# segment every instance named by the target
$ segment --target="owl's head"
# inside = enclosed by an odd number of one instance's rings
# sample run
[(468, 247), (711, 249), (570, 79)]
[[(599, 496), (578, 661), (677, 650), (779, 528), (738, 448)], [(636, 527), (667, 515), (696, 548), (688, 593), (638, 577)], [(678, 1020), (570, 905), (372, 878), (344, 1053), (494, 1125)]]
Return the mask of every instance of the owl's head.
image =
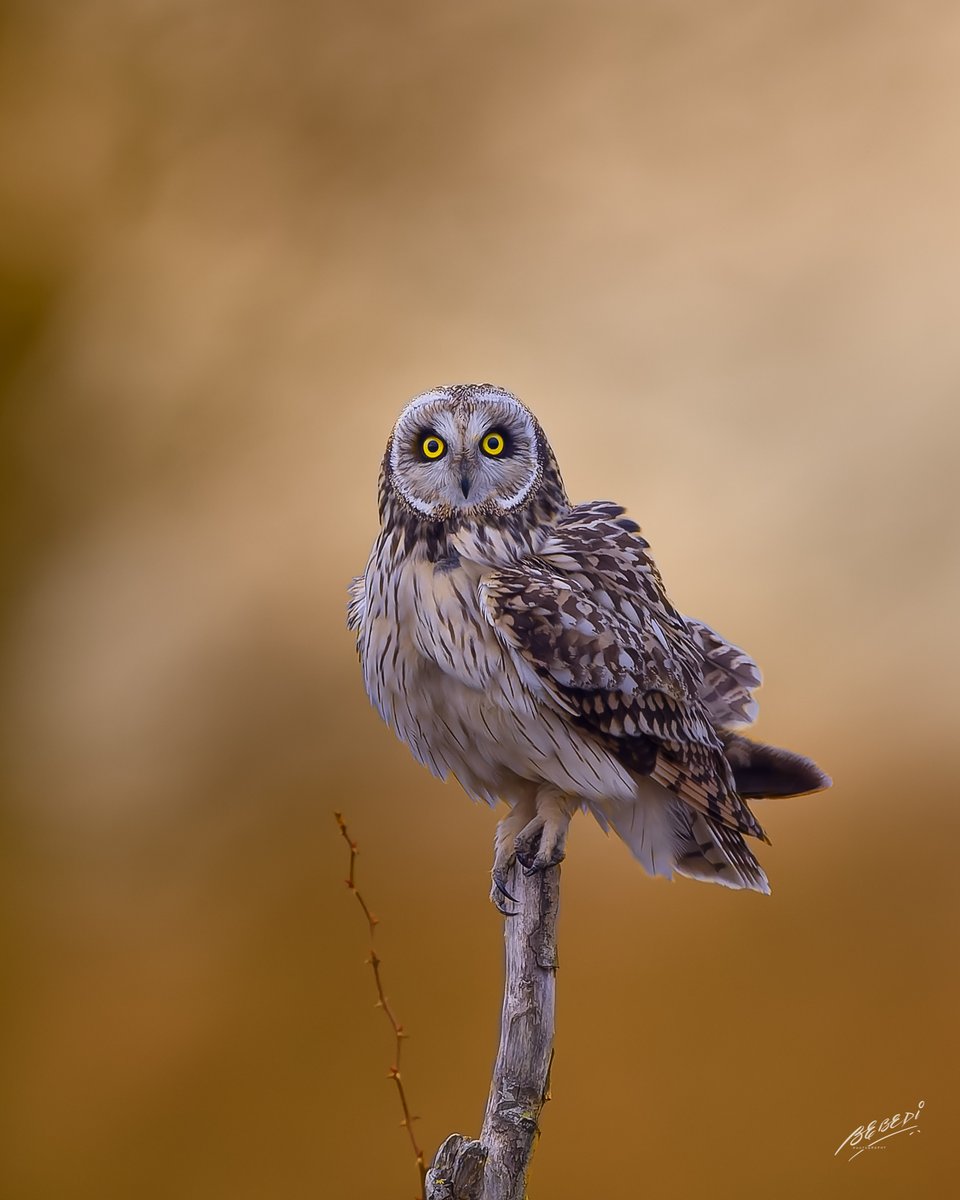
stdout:
[(405, 407), (395, 425), (383, 461), (383, 484), (407, 507), (427, 520), (444, 521), (470, 510), (485, 517), (514, 512), (529, 504), (546, 488), (564, 498), (557, 466), (542, 430), (532, 413), (512, 394), (488, 384), (443, 386), (418, 396)]

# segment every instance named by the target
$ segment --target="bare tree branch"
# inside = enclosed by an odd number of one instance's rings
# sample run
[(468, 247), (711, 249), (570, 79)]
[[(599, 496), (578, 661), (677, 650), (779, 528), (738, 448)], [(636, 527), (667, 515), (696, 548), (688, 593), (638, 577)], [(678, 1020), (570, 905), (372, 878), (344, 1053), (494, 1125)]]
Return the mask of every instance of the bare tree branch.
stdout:
[(559, 906), (559, 866), (528, 876), (516, 865), (509, 886), (517, 901), (518, 913), (505, 919), (506, 970), (499, 1046), (480, 1141), (471, 1141), (458, 1134), (451, 1135), (439, 1149), (426, 1180), (426, 1200), (523, 1200), (526, 1190), (526, 1176), (539, 1127), (540, 1112), (549, 1095), (549, 1077), (553, 1051), (557, 956), (556, 925)]

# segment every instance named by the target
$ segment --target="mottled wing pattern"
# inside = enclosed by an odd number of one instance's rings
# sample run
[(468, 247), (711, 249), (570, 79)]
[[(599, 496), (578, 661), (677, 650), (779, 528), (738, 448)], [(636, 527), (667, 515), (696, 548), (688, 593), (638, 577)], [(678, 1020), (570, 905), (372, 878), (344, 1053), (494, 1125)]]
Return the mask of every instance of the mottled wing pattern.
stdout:
[(693, 618), (684, 617), (687, 628), (699, 643), (704, 656), (703, 675), (698, 694), (706, 707), (714, 724), (719, 727), (728, 728), (752, 724), (757, 718), (758, 704), (751, 691), (760, 686), (762, 679), (758, 666), (746, 652), (726, 640), (708, 625)]
[(609, 502), (595, 502), (573, 508), (560, 518), (536, 557), (486, 575), (480, 587), (491, 625), (534, 674), (553, 703), (603, 739), (625, 765), (656, 780), (696, 808), (727, 827), (763, 838), (762, 828), (736, 793), (733, 777), (707, 705), (714, 685), (705, 685), (705, 665), (716, 646), (705, 648), (700, 626), (692, 629), (668, 601), (661, 578), (635, 523), (621, 517), (623, 509)]

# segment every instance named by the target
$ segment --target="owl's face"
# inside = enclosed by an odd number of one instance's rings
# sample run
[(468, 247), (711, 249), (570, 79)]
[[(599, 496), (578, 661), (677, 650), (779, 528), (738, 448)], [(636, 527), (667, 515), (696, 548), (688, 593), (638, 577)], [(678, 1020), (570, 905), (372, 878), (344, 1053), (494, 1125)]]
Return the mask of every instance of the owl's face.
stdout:
[(416, 512), (434, 520), (444, 520), (463, 509), (509, 512), (525, 504), (540, 488), (549, 454), (542, 431), (530, 412), (513, 395), (489, 385), (470, 385), (436, 389), (415, 398), (402, 412), (391, 435), (384, 463), (385, 482)]

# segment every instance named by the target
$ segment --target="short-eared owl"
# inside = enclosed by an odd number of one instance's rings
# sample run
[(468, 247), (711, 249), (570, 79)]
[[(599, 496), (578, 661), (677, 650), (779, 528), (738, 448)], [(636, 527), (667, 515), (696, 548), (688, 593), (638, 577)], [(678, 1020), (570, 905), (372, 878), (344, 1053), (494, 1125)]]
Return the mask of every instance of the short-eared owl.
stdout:
[(442, 387), (415, 398), (402, 412), (387, 443), (378, 486), (381, 529), (363, 575), (352, 582), (349, 622), (357, 637), (366, 690), (380, 714), (417, 758), (441, 778), (454, 774), (471, 797), (511, 808), (497, 830), (493, 898), (505, 895), (506, 872), (516, 858), (527, 871), (541, 870), (562, 860), (570, 816), (581, 806), (619, 835), (650, 874), (693, 878), (768, 892), (767, 878), (742, 835), (767, 840), (746, 800), (797, 794), (829, 786), (830, 780), (807, 758), (748, 740), (735, 730), (754, 721), (760, 673), (750, 657), (702, 622), (682, 615), (670, 603), (646, 542), (620, 505), (605, 501), (569, 504), (553, 453), (537, 420), (514, 396), (489, 384)]

